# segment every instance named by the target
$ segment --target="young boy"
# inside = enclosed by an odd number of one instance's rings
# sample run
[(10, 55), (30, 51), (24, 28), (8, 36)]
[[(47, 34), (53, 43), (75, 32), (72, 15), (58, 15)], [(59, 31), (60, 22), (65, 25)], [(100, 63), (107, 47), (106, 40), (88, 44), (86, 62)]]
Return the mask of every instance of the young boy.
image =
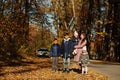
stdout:
[(82, 54), (80, 56), (80, 61), (82, 68), (82, 74), (85, 74), (83, 73), (87, 74), (88, 72), (88, 66), (87, 68), (89, 61), (89, 57), (88, 53), (86, 49), (86, 46), (84, 46), (82, 52)]
[(63, 72), (66, 72), (66, 70), (69, 74), (70, 68), (70, 61), (72, 50), (72, 45), (70, 37), (69, 39), (69, 34), (67, 32), (64, 36), (64, 38), (61, 45), (61, 52), (63, 56)]
[(52, 60), (52, 70), (56, 72), (57, 70), (58, 72), (58, 58), (60, 55), (60, 45), (58, 43), (57, 39), (55, 38), (52, 45), (51, 44), (50, 52), (50, 56)]

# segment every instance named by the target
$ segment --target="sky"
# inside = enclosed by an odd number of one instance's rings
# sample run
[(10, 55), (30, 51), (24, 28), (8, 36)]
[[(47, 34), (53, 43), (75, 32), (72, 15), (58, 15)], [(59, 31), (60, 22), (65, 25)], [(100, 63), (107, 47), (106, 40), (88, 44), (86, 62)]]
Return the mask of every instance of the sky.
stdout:
[[(54, 13), (51, 12), (51, 13), (48, 14), (48, 13), (45, 14), (45, 18), (47, 18), (47, 21), (51, 24), (45, 26), (49, 26), (44, 28), (49, 29), (50, 29), (50, 30), (53, 34), (57, 35), (57, 32), (53, 24), (54, 21), (53, 16), (54, 18)], [(50, 1), (51, 3), (51, 0), (43, 0), (46, 1), (42, 4), (46, 5), (46, 3), (49, 7), (51, 5)], [(30, 19), (30, 23), (36, 24), (40, 25), (35, 21), (33, 20), (35, 19)], [(30, 17), (34, 16), (35, 15), (31, 15)], [(33, 14), (35, 12), (34, 10)], [(37, 3), (40, 4), (42, 3)], [(38, 1), (40, 0), (36, 0)], [(34, 7), (34, 6), (33, 5), (33, 7)], [(39, 18), (38, 17), (38, 19), (39, 19)]]

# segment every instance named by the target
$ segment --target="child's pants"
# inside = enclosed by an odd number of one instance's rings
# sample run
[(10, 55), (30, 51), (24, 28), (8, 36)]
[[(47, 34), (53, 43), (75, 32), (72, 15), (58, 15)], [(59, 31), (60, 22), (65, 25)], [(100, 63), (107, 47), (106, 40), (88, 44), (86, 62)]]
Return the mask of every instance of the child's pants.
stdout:
[(86, 66), (82, 66), (82, 74), (84, 74), (84, 71), (86, 75), (88, 71), (88, 67)]
[(58, 57), (52, 57), (52, 69), (56, 71), (58, 70)]
[(70, 65), (70, 58), (63, 58), (63, 70), (66, 70), (66, 68), (68, 72), (69, 71)]

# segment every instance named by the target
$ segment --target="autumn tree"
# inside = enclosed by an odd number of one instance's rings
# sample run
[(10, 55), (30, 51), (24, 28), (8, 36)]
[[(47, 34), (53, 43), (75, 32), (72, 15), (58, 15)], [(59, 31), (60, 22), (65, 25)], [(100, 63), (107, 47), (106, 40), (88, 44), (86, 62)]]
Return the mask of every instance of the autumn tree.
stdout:
[(30, 24), (34, 24), (32, 25), (36, 26), (36, 28), (40, 29), (37, 34), (38, 34), (35, 39), (36, 41), (32, 44), (35, 45), (36, 43), (36, 48), (34, 45), (34, 47), (36, 50), (42, 47), (45, 47), (50, 48), (48, 46), (50, 45), (53, 38), (54, 37), (50, 37), (54, 35), (51, 33), (52, 24), (49, 22), (49, 17), (50, 17), (48, 13), (47, 12), (48, 8), (50, 4), (49, 2), (51, 1), (48, 0), (32, 0), (30, 8), (29, 16), (30, 14), (29, 18), (30, 16)]
[(29, 28), (28, 29), (29, 19), (29, 14), (28, 16), (30, 0), (29, 1), (27, 0), (1, 0), (0, 5), (0, 18), (1, 16), (0, 21), (0, 39), (1, 43), (0, 48), (0, 53), (5, 55), (9, 55), (9, 56), (13, 57), (18, 54), (16, 54), (19, 48), (21, 48), (23, 46), (28, 46), (27, 44)]
[(81, 10), (82, 12), (83, 3), (87, 1), (79, 0), (52, 0), (51, 5), (49, 8), (49, 9), (48, 13), (52, 13), (53, 15), (53, 24), (57, 30), (58, 34), (58, 36), (64, 35), (62, 34), (67, 31), (67, 32), (71, 32), (75, 27), (78, 31), (79, 30), (81, 26), (79, 26), (83, 24), (81, 24), (82, 18), (81, 20), (82, 15)]

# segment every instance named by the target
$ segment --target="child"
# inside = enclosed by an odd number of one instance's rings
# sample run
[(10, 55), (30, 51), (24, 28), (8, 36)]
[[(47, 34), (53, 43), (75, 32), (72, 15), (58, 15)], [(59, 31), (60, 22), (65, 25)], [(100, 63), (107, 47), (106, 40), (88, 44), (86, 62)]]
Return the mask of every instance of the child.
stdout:
[(80, 61), (82, 68), (82, 74), (85, 74), (83, 73), (87, 74), (88, 72), (88, 66), (87, 68), (89, 61), (89, 57), (88, 53), (86, 49), (86, 46), (84, 46), (82, 52), (81, 56), (80, 57)]
[(60, 55), (60, 45), (58, 43), (56, 38), (55, 38), (52, 45), (51, 44), (50, 52), (50, 56), (52, 60), (52, 70), (56, 72), (57, 70), (58, 72), (58, 58)]
[(80, 41), (78, 34), (78, 32), (76, 31), (74, 31), (74, 34), (71, 39), (72, 43), (72, 53), (74, 57), (77, 53), (77, 49), (74, 49), (74, 46), (77, 45), (78, 45), (79, 39)]
[(70, 40), (69, 36), (67, 32), (64, 36), (65, 37), (62, 41), (61, 48), (61, 52), (63, 56), (63, 72), (66, 72), (66, 70), (69, 74), (70, 68), (70, 60), (72, 51), (72, 47), (71, 38)]

